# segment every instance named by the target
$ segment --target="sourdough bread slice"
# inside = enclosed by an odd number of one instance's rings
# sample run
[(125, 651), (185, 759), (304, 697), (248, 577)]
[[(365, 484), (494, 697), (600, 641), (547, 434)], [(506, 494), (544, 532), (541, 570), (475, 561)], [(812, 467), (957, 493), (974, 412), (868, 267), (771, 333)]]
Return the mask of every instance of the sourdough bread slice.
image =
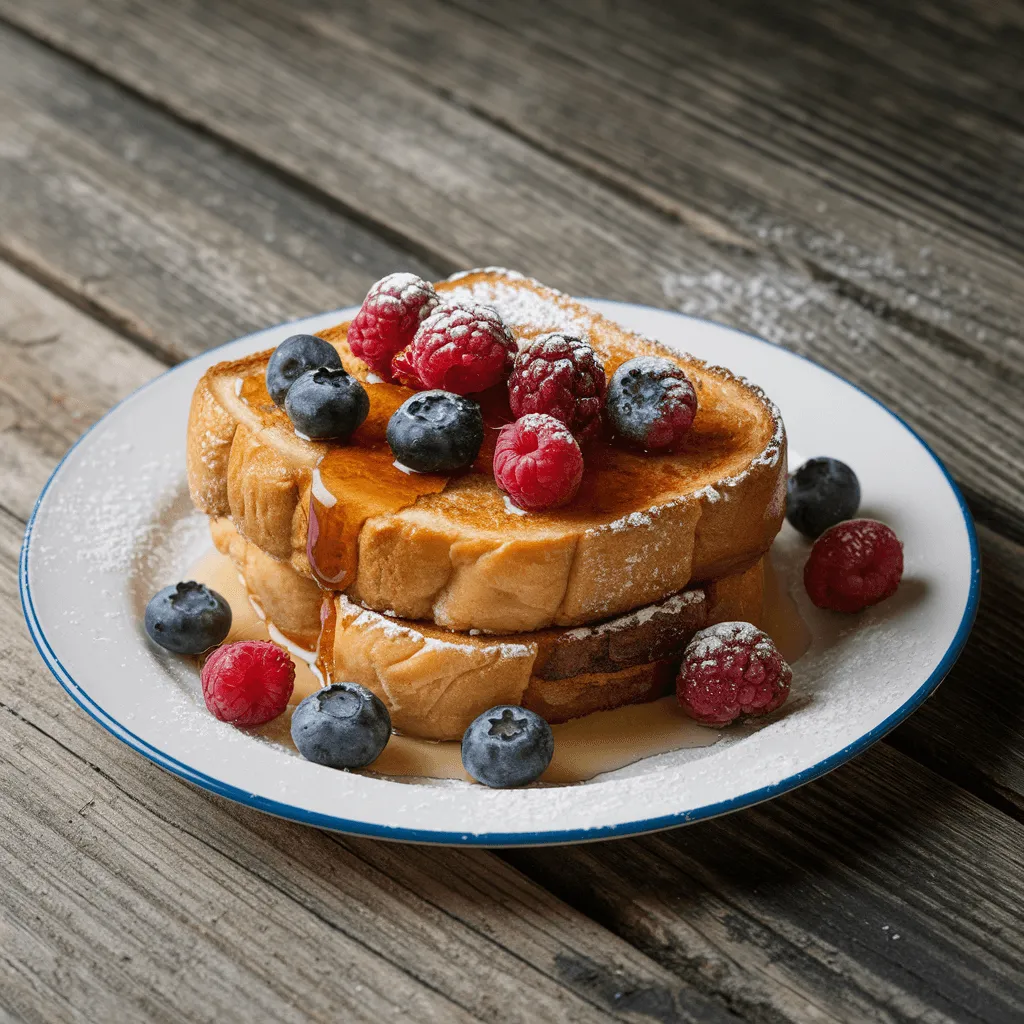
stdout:
[(476, 715), (498, 704), (523, 704), (554, 723), (627, 704), (654, 699), (670, 689), (682, 650), (697, 630), (719, 621), (739, 620), (760, 623), (764, 575), (760, 561), (743, 573), (683, 591), (658, 603), (592, 626), (502, 635), (452, 633), (429, 623), (401, 620), (357, 605), (346, 596), (322, 592), (317, 584), (241, 537), (228, 519), (211, 520), (211, 532), (218, 550), (231, 557), (262, 612), (286, 637), (313, 651), (320, 639), (322, 599), (333, 601), (333, 642), (326, 658), (333, 679), (358, 682), (373, 690), (388, 706), (396, 730), (429, 739), (457, 739)]
[[(515, 514), (489, 473), (471, 473), (449, 479), (437, 493), (422, 494), (400, 509), (370, 515), (357, 522), (355, 570), (339, 584), (354, 602), (399, 618), (431, 621), (449, 629), (503, 633), (584, 624), (648, 605), (698, 582), (743, 572), (765, 554), (783, 521), (786, 477), (786, 439), (779, 413), (759, 389), (725, 370), (685, 356), (626, 330), (573, 299), (512, 272), (494, 269), (471, 272), (436, 285), (442, 297), (493, 305), (521, 341), (555, 329), (585, 335), (611, 374), (624, 360), (649, 353), (664, 356), (683, 366), (698, 390), (699, 409), (684, 451), (673, 455), (641, 455), (602, 441), (585, 452), (587, 467), (579, 496), (568, 506), (539, 514)], [(344, 511), (361, 507), (361, 481), (327, 493), (318, 468), (325, 456), (344, 464), (347, 448), (298, 438), (284, 413), (271, 403), (262, 382), (269, 352), (212, 368), (198, 384), (192, 404), (188, 442), (189, 481), (194, 504), (212, 516), (230, 517), (241, 534), (271, 555), (289, 561), (301, 575), (313, 576), (307, 553), (311, 503), (325, 502)], [(346, 346), (347, 323), (321, 334), (337, 348), (347, 369), (366, 380), (367, 371)], [(374, 486), (401, 486), (401, 472), (387, 461), (375, 474)], [(351, 450), (360, 449), (358, 431)]]

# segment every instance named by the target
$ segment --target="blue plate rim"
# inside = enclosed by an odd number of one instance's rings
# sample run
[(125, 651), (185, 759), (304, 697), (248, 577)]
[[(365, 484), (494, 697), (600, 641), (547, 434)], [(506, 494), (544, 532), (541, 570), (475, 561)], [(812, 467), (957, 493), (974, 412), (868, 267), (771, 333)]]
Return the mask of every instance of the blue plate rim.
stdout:
[(19, 559), (19, 590), (23, 612), (33, 643), (53, 677), (85, 712), (119, 740), (169, 772), (201, 788), (269, 814), (327, 830), (385, 840), (440, 845), (494, 847), (556, 845), (596, 841), (654, 832), (727, 814), (773, 798), (823, 776), (867, 749), (912, 714), (935, 690), (959, 658), (974, 623), (980, 599), (980, 559), (976, 527), (966, 502), (947, 468), (924, 439), (900, 416), (864, 389), (809, 358), (744, 331), (703, 318), (617, 300), (585, 299), (581, 301), (649, 310), (724, 329), (811, 364), (864, 395), (899, 423), (921, 446), (940, 469), (959, 506), (970, 546), (970, 585), (962, 617), (952, 641), (932, 673), (906, 701), (878, 725), (832, 755), (777, 782), (742, 795), (688, 811), (588, 829), (552, 830), (539, 832), (481, 833), (448, 832), (378, 825), (312, 811), (254, 794), (198, 771), (139, 738), (95, 703), (64, 667), (49, 644), (35, 609), (29, 581), (29, 551), (34, 525), (44, 499), (68, 458), (86, 438), (124, 403), (198, 359), (205, 359), (220, 349), (273, 330), (328, 315), (342, 316), (354, 307), (342, 307), (332, 313), (314, 314), (256, 330), (181, 361), (123, 398), (81, 435), (62, 457), (39, 494), (27, 524)]

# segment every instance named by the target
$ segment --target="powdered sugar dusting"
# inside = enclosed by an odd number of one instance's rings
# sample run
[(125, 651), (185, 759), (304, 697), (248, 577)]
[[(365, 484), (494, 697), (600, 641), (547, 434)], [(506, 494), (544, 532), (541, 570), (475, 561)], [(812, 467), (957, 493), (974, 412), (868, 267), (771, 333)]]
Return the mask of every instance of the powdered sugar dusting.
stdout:
[(504, 506), (507, 512), (518, 516), (524, 516), (530, 514), (526, 511), (515, 504), (507, 494), (503, 494), (503, 500)]
[[(375, 283), (368, 293), (368, 297), (379, 297), (383, 301), (395, 297), (403, 303), (407, 303), (416, 300), (425, 300), (436, 299), (436, 294), (432, 285), (415, 274), (408, 272), (397, 272), (387, 276)], [(429, 310), (429, 305), (425, 305), (420, 313), (421, 319)]]
[[(398, 638), (415, 641), (425, 650), (446, 650), (465, 651), (465, 643), (454, 639), (450, 641), (434, 636), (427, 636), (412, 624), (406, 624), (384, 614), (357, 606), (343, 595), (338, 595), (339, 611), (343, 614), (348, 611), (358, 609), (358, 613), (351, 624), (353, 628), (378, 630), (388, 638)], [(486, 652), (492, 652), (503, 658), (532, 658), (537, 651), (533, 643), (495, 642), (483, 644), (474, 648)]]
[[(83, 492), (73, 505), (58, 492), (50, 501), (51, 512), (63, 521), (64, 539), (69, 542), (78, 571), (112, 571), (126, 573), (152, 558), (158, 536), (165, 531), (193, 530), (195, 525), (187, 520), (193, 508), (186, 487), (167, 486), (171, 481), (180, 480), (179, 457), (141, 461), (137, 472), (128, 477), (109, 473), (111, 460), (130, 456), (135, 450), (134, 443), (126, 442), (100, 450), (79, 461), (74, 482)], [(160, 494), (161, 517), (153, 521), (139, 521), (136, 508), (141, 496), (155, 493)], [(44, 560), (50, 552), (43, 546), (38, 556)]]
[(546, 437), (550, 438), (557, 437), (567, 442), (575, 441), (573, 434), (565, 424), (544, 413), (529, 413), (516, 420), (516, 426), (521, 430), (529, 430), (543, 432)]
[(587, 335), (582, 332), (578, 335), (561, 332), (550, 332), (533, 339), (531, 350), (536, 349), (541, 354), (549, 357), (553, 354), (560, 354), (564, 348), (569, 348), (569, 355), (563, 357), (571, 364), (573, 360), (583, 361), (592, 356), (597, 357), (587, 339)]
[(738, 644), (752, 648), (757, 652), (769, 655), (773, 646), (770, 638), (758, 628), (748, 622), (727, 621), (713, 625), (697, 633), (686, 648), (685, 654), (686, 658), (711, 659), (725, 647), (731, 644)]
[(703, 602), (706, 598), (703, 589), (695, 588), (682, 591), (663, 601), (633, 611), (604, 623), (593, 626), (578, 627), (567, 631), (563, 636), (576, 640), (582, 640), (611, 633), (633, 629), (646, 623), (659, 616), (674, 617), (685, 607)]
[(485, 278), (468, 285), (445, 288), (443, 293), (447, 301), (490, 306), (496, 310), (506, 324), (518, 332), (528, 329), (532, 333), (561, 332), (583, 337), (587, 334), (588, 320), (560, 303), (557, 299), (548, 298), (520, 285), (524, 283), (539, 284), (521, 274), (501, 268), (484, 268), (484, 271), (468, 271), (449, 278), (449, 282), (457, 282), (475, 273), (499, 274), (497, 278)]

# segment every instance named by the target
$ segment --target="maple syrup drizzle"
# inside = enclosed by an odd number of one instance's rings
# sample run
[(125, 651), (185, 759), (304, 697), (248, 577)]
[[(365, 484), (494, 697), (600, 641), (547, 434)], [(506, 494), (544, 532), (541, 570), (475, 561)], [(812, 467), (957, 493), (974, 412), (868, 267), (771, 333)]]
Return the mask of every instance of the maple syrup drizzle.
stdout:
[[(324, 589), (344, 591), (356, 580), (359, 536), (365, 522), (375, 516), (398, 513), (421, 497), (441, 492), (452, 477), (443, 474), (411, 473), (400, 470), (386, 441), (387, 424), (395, 409), (415, 392), (395, 384), (366, 384), (370, 400), (370, 415), (348, 443), (330, 443), (317, 468), (318, 479), (310, 494), (307, 552), (313, 575)], [(589, 444), (585, 452), (587, 471), (574, 501), (549, 513), (561, 523), (586, 526), (650, 508), (665, 493), (676, 493), (685, 480), (676, 458), (631, 452), (602, 438)], [(494, 450), (501, 426), (512, 421), (504, 386), (472, 396), (480, 405), (485, 425), (484, 441), (469, 474), (491, 476)], [(515, 529), (523, 524), (511, 522), (503, 504), (492, 500), (491, 490), (471, 496), (465, 491), (465, 510), (485, 529)], [(711, 416), (698, 443), (711, 459), (729, 449), (734, 440)], [(693, 473), (702, 473), (702, 461), (694, 458)]]
[(375, 516), (395, 513), (415, 502), (420, 496), (441, 492), (449, 479), (442, 474), (406, 473), (394, 466), (395, 459), (385, 439), (389, 418), (413, 392), (396, 384), (364, 384), (370, 399), (370, 413), (348, 443), (329, 445), (317, 468), (320, 484), (311, 492), (307, 541), (307, 553), (314, 576), (326, 590), (345, 590), (354, 582), (356, 575), (359, 534), (366, 520)]
[[(721, 733), (698, 725), (684, 715), (673, 696), (643, 704), (625, 706), (554, 726), (556, 756), (540, 781), (559, 784), (580, 782), (666, 751), (714, 744)], [(369, 771), (386, 776), (469, 780), (462, 767), (459, 742), (436, 742), (395, 734)], [(234, 564), (225, 556), (211, 550), (185, 574), (216, 589), (227, 600), (233, 611), (233, 624), (227, 642), (245, 639), (269, 639), (266, 623), (257, 618)], [(805, 651), (811, 635), (778, 574), (766, 575), (764, 626), (792, 663)], [(294, 750), (289, 731), (291, 708), (321, 685), (304, 660), (291, 655), (296, 668), (295, 690), (286, 713), (255, 732)], [(324, 606), (333, 610), (322, 617), (321, 647), (328, 642), (327, 631), (335, 629), (336, 602), (326, 593)], [(333, 660), (333, 639), (329, 646)]]
[(325, 591), (322, 599), (320, 616), (321, 620), (321, 631), (318, 641), (316, 665), (326, 686), (333, 681), (335, 639), (337, 620), (337, 598), (335, 592)]
[[(408, 473), (398, 469), (385, 437), (390, 415), (415, 392), (403, 386), (383, 383), (363, 383), (371, 402), (369, 416), (347, 443), (329, 443), (317, 468), (318, 486), (313, 487), (308, 510), (307, 551), (313, 575), (325, 590), (345, 591), (356, 579), (359, 535), (368, 518), (400, 512), (421, 497), (443, 491), (450, 479), (448, 475)], [(738, 443), (746, 428), (733, 422), (728, 410), (709, 402), (701, 405), (682, 452), (668, 457), (630, 451), (603, 438), (588, 443), (584, 455), (587, 468), (579, 492), (572, 502), (549, 513), (533, 513), (531, 521), (550, 515), (563, 524), (586, 527), (650, 508), (666, 493), (677, 493), (693, 480), (705, 478), (713, 467), (720, 467), (740, 448)], [(513, 420), (504, 385), (470, 396), (480, 404), (485, 424), (484, 442), (469, 473), (491, 476), (494, 447), (501, 426)], [(271, 424), (282, 429), (292, 429), (287, 416), (269, 397), (262, 374), (251, 374), (241, 380), (240, 397)], [(468, 510), (484, 529), (517, 529), (526, 525), (513, 519), (489, 491), (467, 499)], [(607, 364), (610, 371), (621, 360), (616, 357)]]

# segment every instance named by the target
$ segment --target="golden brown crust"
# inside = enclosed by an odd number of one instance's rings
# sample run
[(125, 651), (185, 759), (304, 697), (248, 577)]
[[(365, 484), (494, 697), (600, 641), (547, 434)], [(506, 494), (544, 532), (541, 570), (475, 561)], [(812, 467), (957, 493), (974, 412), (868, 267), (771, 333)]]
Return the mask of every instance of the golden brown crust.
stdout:
[(571, 678), (551, 681), (532, 676), (523, 697), (522, 705), (539, 714), (549, 722), (555, 724), (596, 712), (655, 700), (671, 691), (675, 681), (677, 662), (669, 659), (612, 672), (577, 675)]
[[(362, 608), (339, 594), (334, 647), (334, 678), (358, 682), (372, 689), (387, 704), (397, 730), (430, 739), (457, 739), (475, 716), (500, 703), (524, 704), (554, 722), (660, 696), (686, 644), (697, 630), (718, 621), (737, 619), (760, 623), (764, 571), (760, 562), (742, 574), (687, 590), (656, 604), (594, 626), (571, 629), (552, 628), (528, 634), (472, 635), (449, 632), (429, 623), (405, 621)], [(321, 590), (315, 583), (241, 537), (228, 519), (210, 521), (216, 547), (233, 559), (252, 594), (278, 630), (308, 649), (314, 649), (319, 635)]]
[(238, 421), (214, 395), (211, 385), (215, 375), (210, 371), (201, 378), (193, 394), (189, 416), (187, 452), (187, 473), (192, 501), (199, 510), (212, 515), (226, 515), (229, 508), (227, 491), (228, 463)]
[(210, 520), (211, 536), (218, 551), (232, 559), (244, 581), (247, 590), (280, 632), (306, 650), (315, 650), (320, 636), (320, 613), (324, 593), (314, 581), (296, 572), (286, 563), (276, 559), (242, 537), (227, 518)]
[[(687, 358), (622, 329), (568, 297), (503, 271), (479, 271), (439, 285), (439, 290), (464, 293), (497, 303), (526, 294), (550, 320), (512, 326), (521, 338), (561, 325), (570, 316), (585, 330), (610, 371), (626, 357), (653, 352), (679, 361), (696, 381), (702, 409), (730, 425), (732, 445), (703, 471), (691, 454), (680, 477), (681, 458), (650, 456), (642, 464), (652, 475), (661, 474), (666, 486), (624, 516), (585, 514), (574, 507), (526, 517), (509, 514), (492, 479), (470, 476), (452, 480), (443, 492), (423, 497), (401, 512), (368, 519), (359, 534), (357, 580), (346, 592), (361, 604), (405, 618), (429, 620), (450, 629), (513, 632), (586, 623), (646, 605), (685, 588), (690, 582), (739, 573), (757, 561), (768, 549), (783, 520), (786, 468), (785, 434), (776, 412), (760, 392), (726, 371)], [(212, 368), (196, 388), (189, 431), (189, 477), (194, 503), (211, 515), (230, 516), (241, 533), (300, 572), (309, 574), (306, 540), (311, 473), (326, 446), (300, 440), (281, 418), (256, 416), (235, 394), (235, 381), (263, 371), (268, 353)], [(345, 344), (346, 325), (321, 333), (337, 346), (348, 369), (366, 373)]]

